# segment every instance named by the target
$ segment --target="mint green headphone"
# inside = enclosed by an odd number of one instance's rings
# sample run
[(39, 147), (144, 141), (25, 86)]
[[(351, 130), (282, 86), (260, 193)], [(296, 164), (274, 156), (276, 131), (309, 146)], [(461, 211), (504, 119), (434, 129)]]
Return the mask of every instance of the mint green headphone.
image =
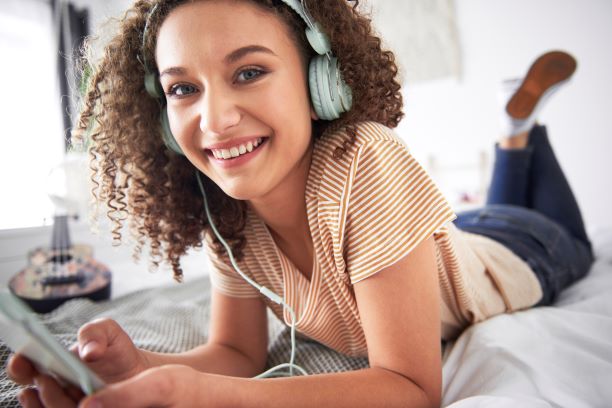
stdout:
[[(342, 79), (337, 58), (332, 55), (329, 37), (320, 28), (319, 24), (313, 21), (304, 4), (304, 0), (281, 0), (294, 10), (307, 24), (306, 34), (309, 44), (319, 55), (312, 58), (309, 64), (309, 86), (312, 104), (319, 119), (326, 120), (333, 120), (339, 118), (341, 114), (348, 111), (352, 105), (352, 93), (350, 88)], [(143, 47), (142, 54), (145, 71), (145, 90), (154, 98), (164, 100), (165, 96), (157, 77), (148, 67), (144, 51), (144, 46), (151, 17), (157, 9), (157, 3), (148, 15), (143, 34)], [(174, 152), (183, 155), (182, 151), (172, 134), (170, 129), (166, 106), (164, 104), (160, 116), (160, 120), (162, 128), (162, 138), (167, 147)]]

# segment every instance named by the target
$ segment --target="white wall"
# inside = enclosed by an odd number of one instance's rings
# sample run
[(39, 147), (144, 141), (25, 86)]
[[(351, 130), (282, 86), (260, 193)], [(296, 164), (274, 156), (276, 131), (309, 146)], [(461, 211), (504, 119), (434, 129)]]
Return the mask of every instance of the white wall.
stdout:
[(433, 152), (444, 157), (459, 155), (475, 158), (478, 150), (484, 149), (492, 153), (492, 143), (498, 135), (498, 120), (497, 87), (502, 79), (524, 75), (531, 62), (540, 54), (551, 49), (566, 49), (578, 59), (578, 68), (573, 80), (553, 97), (541, 115), (541, 122), (547, 125), (555, 150), (581, 206), (589, 230), (612, 226), (612, 221), (607, 213), (612, 207), (612, 159), (612, 119), (610, 114), (612, 105), (612, 45), (612, 0), (456, 0), (456, 6), (463, 62), (463, 74), (461, 80), (449, 79), (407, 85), (404, 91), (406, 116), (398, 130), (422, 162)]
[[(612, 228), (607, 212), (612, 206), (612, 186), (609, 179), (612, 174), (612, 121), (609, 115), (612, 104), (612, 46), (607, 44), (612, 37), (612, 0), (456, 0), (457, 15), (463, 59), (463, 77), (459, 80), (447, 79), (407, 86), (404, 92), (407, 115), (398, 130), (412, 148), (416, 156), (424, 161), (431, 154), (450, 159), (459, 156), (476, 161), (480, 150), (490, 151), (498, 130), (496, 93), (499, 82), (504, 78), (522, 75), (534, 58), (544, 51), (557, 48), (568, 50), (578, 58), (579, 65), (573, 81), (553, 98), (542, 115), (542, 121), (548, 126), (556, 151), (581, 204), (588, 227), (592, 230), (606, 226)], [(0, 287), (26, 263), (26, 252), (34, 246), (49, 243), (50, 228), (0, 231)], [(73, 242), (88, 242), (100, 248), (94, 255), (108, 263), (117, 273), (116, 277), (136, 282), (171, 281), (164, 273), (142, 277), (146, 272), (146, 261), (137, 266), (131, 266), (129, 248), (109, 252), (109, 237), (92, 237), (83, 226), (74, 228)], [(105, 2), (79, 0), (78, 4), (92, 4), (92, 29), (109, 16), (120, 14), (131, 2), (127, 0), (117, 0)], [(196, 275), (201, 273), (202, 253), (189, 258)]]
[[(612, 206), (612, 161), (607, 158), (612, 152), (612, 120), (608, 117), (612, 101), (612, 44), (612, 0), (455, 0), (462, 57), (462, 77), (458, 80), (452, 78), (407, 85), (404, 90), (406, 116), (398, 130), (427, 168), (427, 156), (434, 155), (442, 162), (478, 162), (482, 150), (492, 154), (492, 144), (498, 135), (498, 117), (500, 108), (497, 102), (497, 87), (502, 79), (524, 75), (531, 62), (543, 52), (554, 49), (567, 50), (578, 59), (578, 68), (571, 83), (553, 97), (541, 116), (541, 122), (547, 125), (555, 150), (581, 206), (589, 230), (612, 226), (612, 221), (606, 214)], [(110, 16), (118, 16), (131, 4), (131, 0), (110, 0), (105, 2), (77, 0), (76, 4), (91, 6), (92, 30)], [(466, 172), (450, 181), (467, 186), (479, 185), (478, 174)]]

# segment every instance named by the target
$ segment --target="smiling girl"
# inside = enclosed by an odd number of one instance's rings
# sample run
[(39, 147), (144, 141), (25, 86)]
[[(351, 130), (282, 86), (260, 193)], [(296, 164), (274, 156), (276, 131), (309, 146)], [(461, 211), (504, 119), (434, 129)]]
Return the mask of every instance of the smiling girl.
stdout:
[[(441, 396), (441, 338), (452, 339), (467, 326), (493, 315), (529, 307), (539, 302), (551, 302), (558, 290), (585, 273), (591, 260), (589, 244), (533, 210), (502, 205), (500, 192), (491, 197), (485, 210), (462, 217), (463, 232), (452, 223), (456, 216), (431, 180), (392, 131), (402, 117), (402, 101), (393, 54), (381, 50), (380, 40), (371, 32), (369, 20), (343, 0), (305, 1), (257, 0), (139, 1), (127, 12), (118, 35), (110, 42), (101, 61), (96, 61), (76, 136), (85, 133), (94, 117), (90, 151), (98, 185), (93, 193), (108, 203), (117, 234), (126, 220), (139, 238), (140, 248), (148, 241), (156, 264), (164, 260), (172, 265), (177, 280), (183, 275), (178, 260), (191, 247), (205, 246), (211, 258), (212, 299), (209, 342), (182, 354), (163, 354), (137, 349), (117, 324), (109, 319), (89, 323), (79, 331), (78, 355), (111, 385), (81, 402), (86, 406), (212, 406), (439, 407)], [(267, 308), (303, 334), (347, 355), (368, 357), (370, 368), (340, 373), (267, 379), (253, 378), (265, 369), (267, 354)], [(36, 382), (37, 388), (23, 391), (20, 398), (25, 406), (75, 406), (82, 395), (36, 372), (22, 356), (11, 359), (8, 373), (21, 384)], [(566, 279), (554, 288), (539, 272), (543, 267), (507, 242), (541, 239), (552, 231), (565, 248), (557, 245), (543, 263), (562, 255), (575, 259)], [(528, 127), (498, 148), (499, 155), (510, 142), (519, 156), (545, 140), (544, 129)], [(284, 304), (275, 303), (240, 277), (239, 271), (281, 297)], [(518, 219), (539, 227), (531, 234), (507, 221)], [(228, 243), (238, 270), (213, 230), (213, 224)], [(305, 33), (316, 24), (323, 34)], [(332, 47), (326, 53), (324, 34)], [(210, 221), (204, 205), (210, 205)]]

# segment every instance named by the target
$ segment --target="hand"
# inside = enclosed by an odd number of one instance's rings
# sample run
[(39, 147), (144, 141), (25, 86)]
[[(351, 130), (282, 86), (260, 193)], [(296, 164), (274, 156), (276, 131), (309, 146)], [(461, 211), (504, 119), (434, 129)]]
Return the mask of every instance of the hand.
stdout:
[(78, 333), (78, 342), (70, 349), (75, 353), (106, 383), (113, 383), (127, 379), (149, 368), (149, 363), (146, 358), (146, 354), (137, 348), (129, 337), (115, 321), (110, 319), (97, 319), (82, 326)]
[[(71, 351), (79, 357), (107, 383), (117, 382), (138, 374), (148, 367), (148, 362), (145, 354), (135, 347), (128, 335), (124, 332), (116, 322), (109, 319), (101, 319), (85, 324), (78, 332), (78, 343), (71, 347)], [(52, 407), (57, 406), (74, 406), (83, 397), (83, 393), (74, 386), (62, 387), (51, 377), (39, 373), (31, 362), (21, 355), (17, 354), (10, 359), (7, 365), (7, 374), (15, 382), (24, 385), (36, 385), (37, 389), (25, 389), (18, 395), (23, 405), (35, 407), (42, 406)]]
[(17, 354), (9, 359), (7, 366), (7, 373), (11, 379), (17, 383), (24, 385), (29, 385), (34, 384), (37, 388), (28, 388), (23, 390), (18, 394), (18, 398), (22, 406), (26, 407), (39, 407), (44, 406), (52, 408), (55, 407), (76, 407), (79, 400), (83, 398), (84, 394), (79, 388), (71, 385), (64, 387), (60, 386), (56, 380), (49, 376), (40, 374), (29, 360), (21, 355)]
[[(82, 401), (80, 408), (93, 408), (112, 407), (133, 408), (157, 406), (170, 407), (212, 407), (217, 406), (216, 397), (223, 389), (230, 390), (232, 378), (200, 372), (188, 366), (180, 365), (166, 365), (149, 369), (131, 378), (121, 382), (109, 385)], [(228, 385), (223, 387), (222, 382)]]

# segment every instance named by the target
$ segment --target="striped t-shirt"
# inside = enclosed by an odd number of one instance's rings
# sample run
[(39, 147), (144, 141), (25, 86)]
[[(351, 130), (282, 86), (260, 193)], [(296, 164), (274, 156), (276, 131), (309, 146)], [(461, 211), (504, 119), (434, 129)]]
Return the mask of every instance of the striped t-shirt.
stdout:
[[(265, 224), (252, 210), (248, 210), (245, 230), (246, 244), (239, 266), (250, 278), (281, 296), (294, 311), (297, 319), (297, 331), (338, 351), (353, 356), (367, 356), (367, 346), (352, 285), (399, 261), (421, 242), (434, 235), (441, 293), (442, 331), (444, 338), (452, 338), (468, 325), (495, 314), (527, 307), (536, 303), (542, 295), (539, 284), (529, 266), (500, 244), (487, 238), (459, 231), (452, 222), (456, 215), (430, 178), (398, 137), (388, 128), (373, 122), (364, 122), (358, 126), (356, 140), (338, 160), (333, 153), (349, 136), (342, 131), (327, 135), (315, 142), (305, 195), (309, 225), (314, 247), (313, 268), (309, 281), (278, 248)], [(206, 245), (211, 261), (211, 281), (214, 288), (226, 295), (237, 297), (262, 297), (278, 318), (290, 325), (291, 313), (262, 295), (234, 271), (227, 255), (218, 256), (212, 251), (210, 235)]]

